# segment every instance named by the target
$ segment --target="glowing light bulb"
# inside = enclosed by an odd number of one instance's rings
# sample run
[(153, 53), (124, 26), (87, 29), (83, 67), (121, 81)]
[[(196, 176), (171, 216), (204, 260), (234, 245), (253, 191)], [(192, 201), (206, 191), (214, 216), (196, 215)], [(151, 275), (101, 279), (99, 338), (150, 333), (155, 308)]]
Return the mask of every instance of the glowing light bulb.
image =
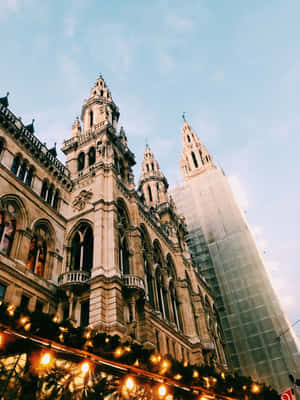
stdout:
[(247, 390), (247, 386), (245, 385), (243, 385), (242, 388), (245, 392)]
[(88, 362), (84, 362), (81, 366), (81, 370), (83, 374), (85, 374), (90, 370), (90, 366)]
[(134, 381), (132, 377), (128, 377), (125, 382), (125, 385), (128, 390), (132, 390), (133, 389), (135, 385)]
[(221, 378), (224, 379), (225, 379), (225, 375), (223, 371), (221, 374)]
[(108, 337), (105, 339), (105, 343), (109, 343), (110, 339)]
[(3, 337), (0, 333), (0, 345), (4, 344), (3, 343)]
[(122, 355), (123, 351), (120, 347), (115, 350), (115, 355), (116, 357), (120, 357)]
[(162, 362), (162, 368), (166, 369), (167, 368), (169, 367), (169, 362), (165, 360)]
[(51, 357), (50, 353), (46, 353), (42, 355), (40, 363), (41, 363), (41, 365), (45, 366), (49, 365), (51, 361)]
[(25, 325), (28, 320), (28, 317), (23, 317), (20, 319), (20, 323), (23, 325)]
[(251, 388), (251, 392), (254, 393), (259, 393), (260, 391), (260, 386), (256, 384), (253, 384)]
[(52, 320), (55, 324), (56, 323), (58, 322), (58, 317), (56, 316), (54, 316)]
[(182, 377), (182, 375), (178, 374), (177, 373), (174, 377), (175, 380), (180, 380)]
[(165, 385), (163, 384), (159, 386), (158, 390), (158, 394), (161, 398), (165, 396), (166, 396), (167, 392), (167, 389)]
[(158, 362), (158, 360), (156, 356), (154, 355), (153, 354), (150, 358), (151, 362), (156, 363)]
[(198, 378), (199, 376), (199, 372), (196, 370), (194, 370), (193, 373), (193, 378)]
[(31, 327), (31, 323), (27, 322), (29, 323), (27, 323), (24, 325), (24, 329), (25, 331), (29, 331)]

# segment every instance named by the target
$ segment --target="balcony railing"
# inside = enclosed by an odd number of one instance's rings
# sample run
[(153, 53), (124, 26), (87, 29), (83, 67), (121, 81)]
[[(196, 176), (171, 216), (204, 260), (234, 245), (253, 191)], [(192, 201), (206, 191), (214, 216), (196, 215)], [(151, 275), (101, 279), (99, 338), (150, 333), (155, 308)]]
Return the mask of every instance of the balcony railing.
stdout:
[(202, 340), (201, 342), (203, 349), (208, 351), (209, 350), (214, 350), (215, 348), (215, 347), (214, 343), (210, 340)]
[(59, 286), (80, 285), (86, 284), (87, 281), (90, 277), (90, 273), (85, 271), (78, 271), (74, 270), (74, 271), (65, 272), (59, 276), (58, 281)]
[(140, 291), (144, 291), (145, 289), (145, 287), (143, 279), (137, 276), (129, 274), (125, 275), (122, 276), (122, 277), (124, 284), (125, 287), (129, 289), (134, 289)]

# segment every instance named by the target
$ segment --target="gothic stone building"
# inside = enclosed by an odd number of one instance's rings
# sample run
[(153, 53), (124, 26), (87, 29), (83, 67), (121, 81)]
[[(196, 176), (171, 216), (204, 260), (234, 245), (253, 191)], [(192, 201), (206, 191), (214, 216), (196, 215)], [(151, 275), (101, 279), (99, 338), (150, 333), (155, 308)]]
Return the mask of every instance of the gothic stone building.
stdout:
[(218, 366), (226, 366), (218, 321), (211, 292), (206, 282), (193, 266), (185, 241), (186, 226), (183, 218), (178, 216), (174, 203), (168, 194), (168, 183), (150, 149), (146, 146), (138, 192), (135, 188), (132, 169), (136, 159), (128, 147), (125, 131), (118, 128), (119, 111), (104, 80), (100, 75), (82, 107), (81, 119), (76, 119), (72, 127), (71, 138), (64, 142), (62, 149), (66, 156), (66, 166), (57, 159), (55, 149), (48, 150), (34, 134), (33, 123), (26, 126), (9, 110), (7, 96), (0, 99), (0, 296), (2, 300), (30, 310), (40, 310), (47, 313), (56, 313), (61, 319), (70, 318), (80, 325), (92, 325), (99, 330), (131, 338), (164, 354), (169, 354), (178, 359), (195, 363), (213, 362)]

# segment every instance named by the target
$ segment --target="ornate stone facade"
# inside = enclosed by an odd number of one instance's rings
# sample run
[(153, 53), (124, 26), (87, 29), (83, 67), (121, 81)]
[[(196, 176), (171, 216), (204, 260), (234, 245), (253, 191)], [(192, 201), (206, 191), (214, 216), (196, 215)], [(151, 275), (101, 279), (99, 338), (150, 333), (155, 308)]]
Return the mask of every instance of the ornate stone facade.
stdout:
[(168, 353), (177, 359), (198, 363), (214, 363), (223, 369), (226, 365), (218, 320), (211, 292), (206, 282), (193, 265), (185, 242), (186, 228), (184, 219), (178, 216), (174, 203), (168, 193), (168, 185), (150, 148), (146, 147), (139, 189), (135, 188), (132, 169), (136, 159), (128, 146), (124, 129), (117, 130), (119, 111), (104, 80), (100, 75), (82, 108), (81, 121), (77, 118), (72, 127), (71, 138), (65, 141), (62, 149), (66, 156), (66, 166), (57, 159), (53, 150), (48, 150), (34, 134), (33, 124), (26, 126), (9, 110), (7, 98), (0, 99), (0, 293), (2, 300), (33, 310), (37, 309), (56, 314), (61, 318), (70, 318), (80, 325), (91, 325), (103, 331), (131, 338), (164, 354)]

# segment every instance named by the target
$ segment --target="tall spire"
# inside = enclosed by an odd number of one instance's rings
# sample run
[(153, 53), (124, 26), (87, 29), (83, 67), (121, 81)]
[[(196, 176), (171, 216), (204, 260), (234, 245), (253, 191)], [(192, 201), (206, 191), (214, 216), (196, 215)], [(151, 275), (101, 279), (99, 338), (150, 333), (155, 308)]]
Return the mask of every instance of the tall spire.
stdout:
[(145, 201), (148, 206), (157, 206), (157, 205), (167, 201), (167, 193), (168, 183), (165, 177), (161, 171), (159, 165), (154, 156), (148, 144), (146, 144), (142, 166), (141, 176), (138, 189), (144, 195)]
[(216, 168), (212, 160), (211, 156), (204, 145), (201, 141), (197, 136), (185, 119), (184, 114), (183, 115), (182, 140), (183, 146), (181, 156), (180, 165), (180, 169), (182, 177), (184, 181), (207, 170), (211, 168)]

